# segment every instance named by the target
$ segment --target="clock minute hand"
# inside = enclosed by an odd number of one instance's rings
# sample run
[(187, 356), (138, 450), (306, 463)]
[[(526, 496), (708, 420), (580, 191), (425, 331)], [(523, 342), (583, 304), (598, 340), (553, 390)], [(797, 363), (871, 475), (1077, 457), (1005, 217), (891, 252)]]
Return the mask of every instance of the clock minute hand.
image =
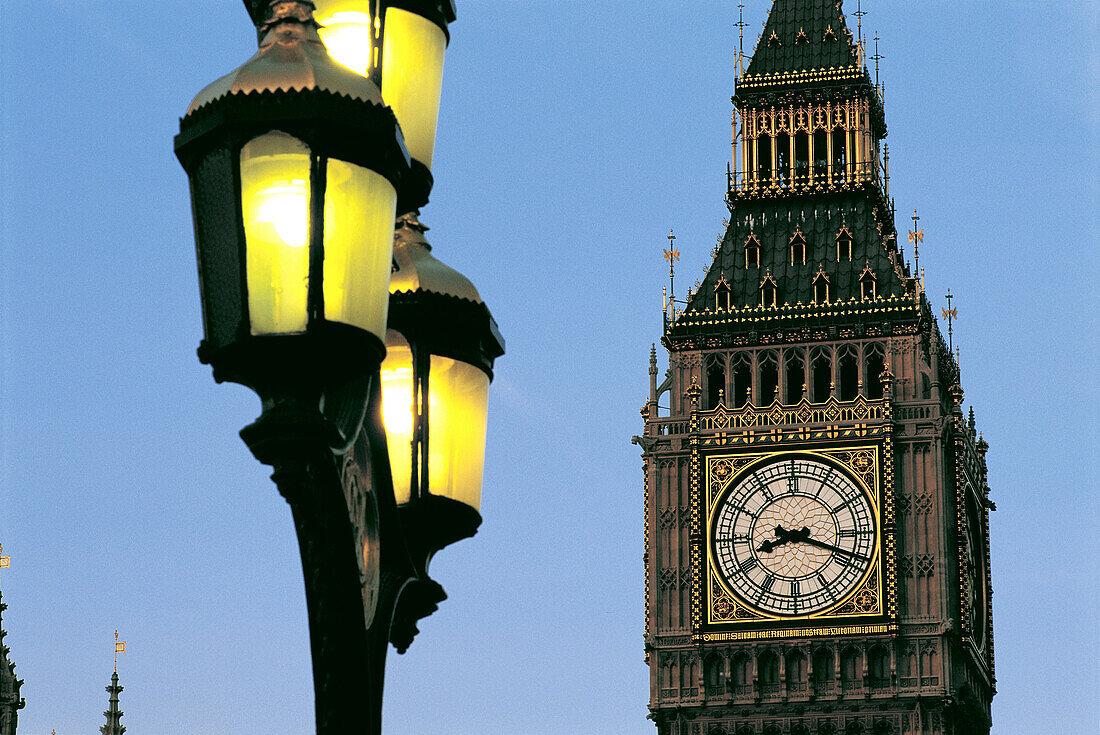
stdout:
[(808, 537), (800, 540), (811, 545), (837, 553), (844, 554), (863, 561), (870, 561), (869, 557), (857, 553), (837, 546), (828, 544)]

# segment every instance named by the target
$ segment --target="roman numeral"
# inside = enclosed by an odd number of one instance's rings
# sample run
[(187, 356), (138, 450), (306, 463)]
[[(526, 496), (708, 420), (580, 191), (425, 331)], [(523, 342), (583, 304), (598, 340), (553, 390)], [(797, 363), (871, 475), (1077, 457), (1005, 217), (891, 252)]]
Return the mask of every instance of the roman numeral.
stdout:
[(750, 557), (739, 565), (739, 570), (743, 573), (747, 573), (753, 569), (758, 566), (758, 560), (754, 557)]
[(848, 498), (843, 502), (839, 505), (830, 510), (835, 514), (849, 507), (852, 501), (852, 498)]

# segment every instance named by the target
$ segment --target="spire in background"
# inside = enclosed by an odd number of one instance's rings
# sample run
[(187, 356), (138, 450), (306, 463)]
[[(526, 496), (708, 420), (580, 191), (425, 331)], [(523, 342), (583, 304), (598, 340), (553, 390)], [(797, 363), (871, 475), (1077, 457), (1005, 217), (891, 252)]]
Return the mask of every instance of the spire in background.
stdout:
[(117, 653), (125, 651), (125, 641), (120, 641), (117, 629), (115, 635), (115, 653), (114, 657), (115, 663), (110, 685), (105, 688), (110, 695), (109, 702), (109, 709), (103, 713), (107, 720), (106, 724), (100, 728), (101, 735), (123, 735), (126, 729), (120, 722), (123, 713), (119, 708), (119, 693), (124, 689), (119, 684), (119, 679), (117, 669)]
[[(3, 642), (7, 634), (2, 625), (2, 614), (8, 607), (2, 600), (2, 592), (0, 592), (0, 735), (15, 735), (18, 716), (18, 711), (25, 707), (25, 701), (20, 695), (20, 691), (23, 681), (15, 677), (15, 664), (8, 659), (9, 649)], [(0, 556), (0, 567), (9, 569), (11, 556)], [(4, 548), (0, 544), (0, 554)]]

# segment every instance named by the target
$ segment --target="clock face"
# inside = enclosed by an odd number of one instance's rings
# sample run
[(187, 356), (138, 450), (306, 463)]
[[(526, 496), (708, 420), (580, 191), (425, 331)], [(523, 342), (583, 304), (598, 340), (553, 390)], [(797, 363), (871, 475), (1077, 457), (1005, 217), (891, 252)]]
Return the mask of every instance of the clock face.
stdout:
[(817, 613), (841, 603), (858, 586), (875, 560), (877, 524), (873, 505), (861, 484), (838, 468), (809, 456), (797, 455), (758, 466), (733, 485), (719, 501), (711, 529), (712, 557), (727, 584), (743, 601), (763, 612), (781, 616), (802, 616)]
[(987, 626), (986, 579), (985, 547), (981, 524), (981, 516), (977, 503), (973, 498), (971, 486), (967, 485), (965, 492), (966, 501), (965, 528), (967, 553), (965, 559), (967, 578), (969, 617), (972, 638), (979, 650), (984, 650)]

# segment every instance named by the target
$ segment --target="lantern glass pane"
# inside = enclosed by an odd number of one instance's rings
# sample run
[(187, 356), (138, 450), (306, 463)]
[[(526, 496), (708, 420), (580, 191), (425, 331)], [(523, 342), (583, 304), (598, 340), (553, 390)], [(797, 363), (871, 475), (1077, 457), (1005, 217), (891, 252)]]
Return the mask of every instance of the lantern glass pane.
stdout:
[(317, 32), (335, 61), (365, 77), (372, 64), (373, 42), (371, 0), (315, 0), (314, 18), (322, 26)]
[(390, 7), (386, 11), (385, 17), (382, 62), (382, 93), (386, 103), (393, 109), (401, 126), (410, 156), (431, 169), (441, 94), (444, 57), (447, 41), (443, 30), (434, 23), (420, 16), (402, 9)]
[(481, 497), (485, 452), (489, 379), (485, 372), (470, 364), (433, 354), (430, 359), (429, 390), (429, 489), (432, 494), (457, 500), (479, 510)]
[(244, 145), (240, 155), (241, 199), (246, 241), (246, 270), (250, 324), (252, 335), (296, 333), (305, 331), (308, 321), (307, 304), (309, 261), (310, 151), (303, 142), (285, 133), (273, 132), (256, 138)]
[(413, 369), (411, 349), (401, 333), (389, 329), (386, 334), (386, 356), (381, 368), (382, 402), (383, 423), (386, 431), (387, 444), (396, 502), (402, 504), (409, 502), (411, 491), (412, 461), (412, 441), (415, 418), (413, 408)]
[(396, 189), (385, 177), (369, 169), (331, 158), (327, 165), (327, 182), (325, 200), (323, 289), (326, 320), (358, 326), (385, 340), (396, 204)]

